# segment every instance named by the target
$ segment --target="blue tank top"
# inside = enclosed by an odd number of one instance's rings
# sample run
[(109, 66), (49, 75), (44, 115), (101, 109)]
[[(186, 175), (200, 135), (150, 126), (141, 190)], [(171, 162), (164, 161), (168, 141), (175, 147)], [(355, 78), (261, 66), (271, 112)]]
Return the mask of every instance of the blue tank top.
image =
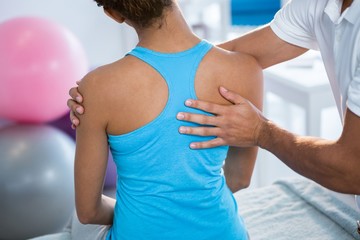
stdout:
[(118, 171), (116, 202), (113, 224), (106, 239), (117, 240), (178, 240), (211, 240), (216, 239), (229, 240), (248, 239), (242, 219), (238, 216), (236, 203), (231, 192), (227, 186), (222, 171), (222, 165), (227, 153), (228, 147), (219, 147), (211, 149), (193, 150), (189, 148), (189, 144), (194, 141), (203, 141), (211, 138), (181, 135), (178, 130), (181, 125), (192, 126), (196, 124), (180, 122), (176, 118), (178, 111), (188, 111), (198, 113), (201, 111), (185, 108), (184, 101), (189, 98), (196, 99), (194, 84), (195, 75), (200, 62), (213, 46), (206, 41), (202, 41), (195, 46), (185, 51), (176, 53), (160, 53), (141, 47), (136, 47), (129, 54), (138, 58), (151, 66), (160, 73), (167, 83), (169, 95), (166, 105), (158, 117), (147, 124), (131, 132), (121, 135), (108, 135), (109, 145)]

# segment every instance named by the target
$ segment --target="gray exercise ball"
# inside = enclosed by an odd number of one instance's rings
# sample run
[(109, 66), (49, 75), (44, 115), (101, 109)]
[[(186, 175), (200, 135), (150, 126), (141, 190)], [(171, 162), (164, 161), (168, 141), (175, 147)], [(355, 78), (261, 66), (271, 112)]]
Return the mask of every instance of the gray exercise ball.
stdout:
[(0, 239), (26, 239), (46, 234), (54, 233), (60, 231), (64, 227), (74, 211), (74, 185), (73, 168), (75, 148), (75, 144), (73, 140), (65, 134), (53, 127), (41, 125), (13, 125), (0, 130)]

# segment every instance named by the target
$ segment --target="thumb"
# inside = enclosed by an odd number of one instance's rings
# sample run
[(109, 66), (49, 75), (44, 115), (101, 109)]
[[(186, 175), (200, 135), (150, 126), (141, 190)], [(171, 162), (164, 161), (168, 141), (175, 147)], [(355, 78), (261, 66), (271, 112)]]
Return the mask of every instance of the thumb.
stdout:
[(241, 96), (240, 95), (236, 93), (226, 89), (227, 88), (221, 87), (220, 88), (220, 94), (226, 99), (234, 104), (240, 104), (245, 102), (247, 100)]

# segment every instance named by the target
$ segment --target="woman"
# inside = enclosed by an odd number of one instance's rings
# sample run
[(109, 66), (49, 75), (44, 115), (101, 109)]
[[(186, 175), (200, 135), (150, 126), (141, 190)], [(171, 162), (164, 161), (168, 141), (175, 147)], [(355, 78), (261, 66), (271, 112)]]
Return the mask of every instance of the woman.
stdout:
[[(185, 111), (185, 100), (191, 98), (197, 98), (220, 104), (231, 104), (222, 99), (217, 90), (220, 85), (244, 95), (260, 109), (262, 101), (262, 72), (255, 60), (248, 56), (219, 49), (194, 35), (186, 23), (175, 0), (96, 0), (99, 6), (103, 6), (105, 13), (119, 23), (126, 23), (135, 29), (140, 40), (136, 48), (120, 60), (92, 71), (80, 82), (79, 91), (83, 96), (86, 113), (78, 116), (81, 122), (77, 129), (75, 170), (76, 211), (81, 224), (108, 225), (112, 227), (94, 226), (97, 238), (138, 240), (143, 239), (247, 239), (245, 227), (237, 212), (237, 206), (231, 192), (248, 186), (252, 173), (257, 152), (257, 148), (231, 148), (225, 147), (196, 151), (189, 148), (189, 144), (199, 137), (181, 135), (180, 125), (185, 124), (176, 119), (176, 112)], [(118, 171), (116, 200), (103, 196), (102, 191), (107, 163), (109, 145)]]

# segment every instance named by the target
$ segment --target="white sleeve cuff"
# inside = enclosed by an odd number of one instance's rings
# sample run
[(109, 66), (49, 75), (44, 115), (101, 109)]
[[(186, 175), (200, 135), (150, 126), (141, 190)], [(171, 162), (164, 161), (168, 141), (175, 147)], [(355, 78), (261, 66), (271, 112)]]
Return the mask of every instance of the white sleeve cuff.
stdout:
[(355, 114), (360, 117), (360, 107), (356, 105), (351, 102), (347, 102), (349, 103), (347, 105), (349, 110)]
[(355, 114), (360, 117), (360, 66), (358, 66), (354, 77), (350, 83), (348, 91), (348, 96), (347, 105), (350, 110)]
[(273, 20), (270, 24), (270, 26), (273, 31), (280, 39), (284, 40), (284, 41), (297, 46), (302, 47), (307, 49), (318, 50), (318, 46), (316, 42), (314, 41), (309, 41), (301, 40), (290, 35), (289, 34), (290, 30), (287, 30), (284, 24), (279, 24), (279, 22)]
[(287, 42), (294, 45), (305, 48), (309, 49), (318, 50), (318, 46), (315, 35), (314, 30), (314, 14), (315, 16), (314, 9), (317, 9), (313, 0), (292, 0), (276, 13), (270, 25), (271, 28), (278, 37)]

